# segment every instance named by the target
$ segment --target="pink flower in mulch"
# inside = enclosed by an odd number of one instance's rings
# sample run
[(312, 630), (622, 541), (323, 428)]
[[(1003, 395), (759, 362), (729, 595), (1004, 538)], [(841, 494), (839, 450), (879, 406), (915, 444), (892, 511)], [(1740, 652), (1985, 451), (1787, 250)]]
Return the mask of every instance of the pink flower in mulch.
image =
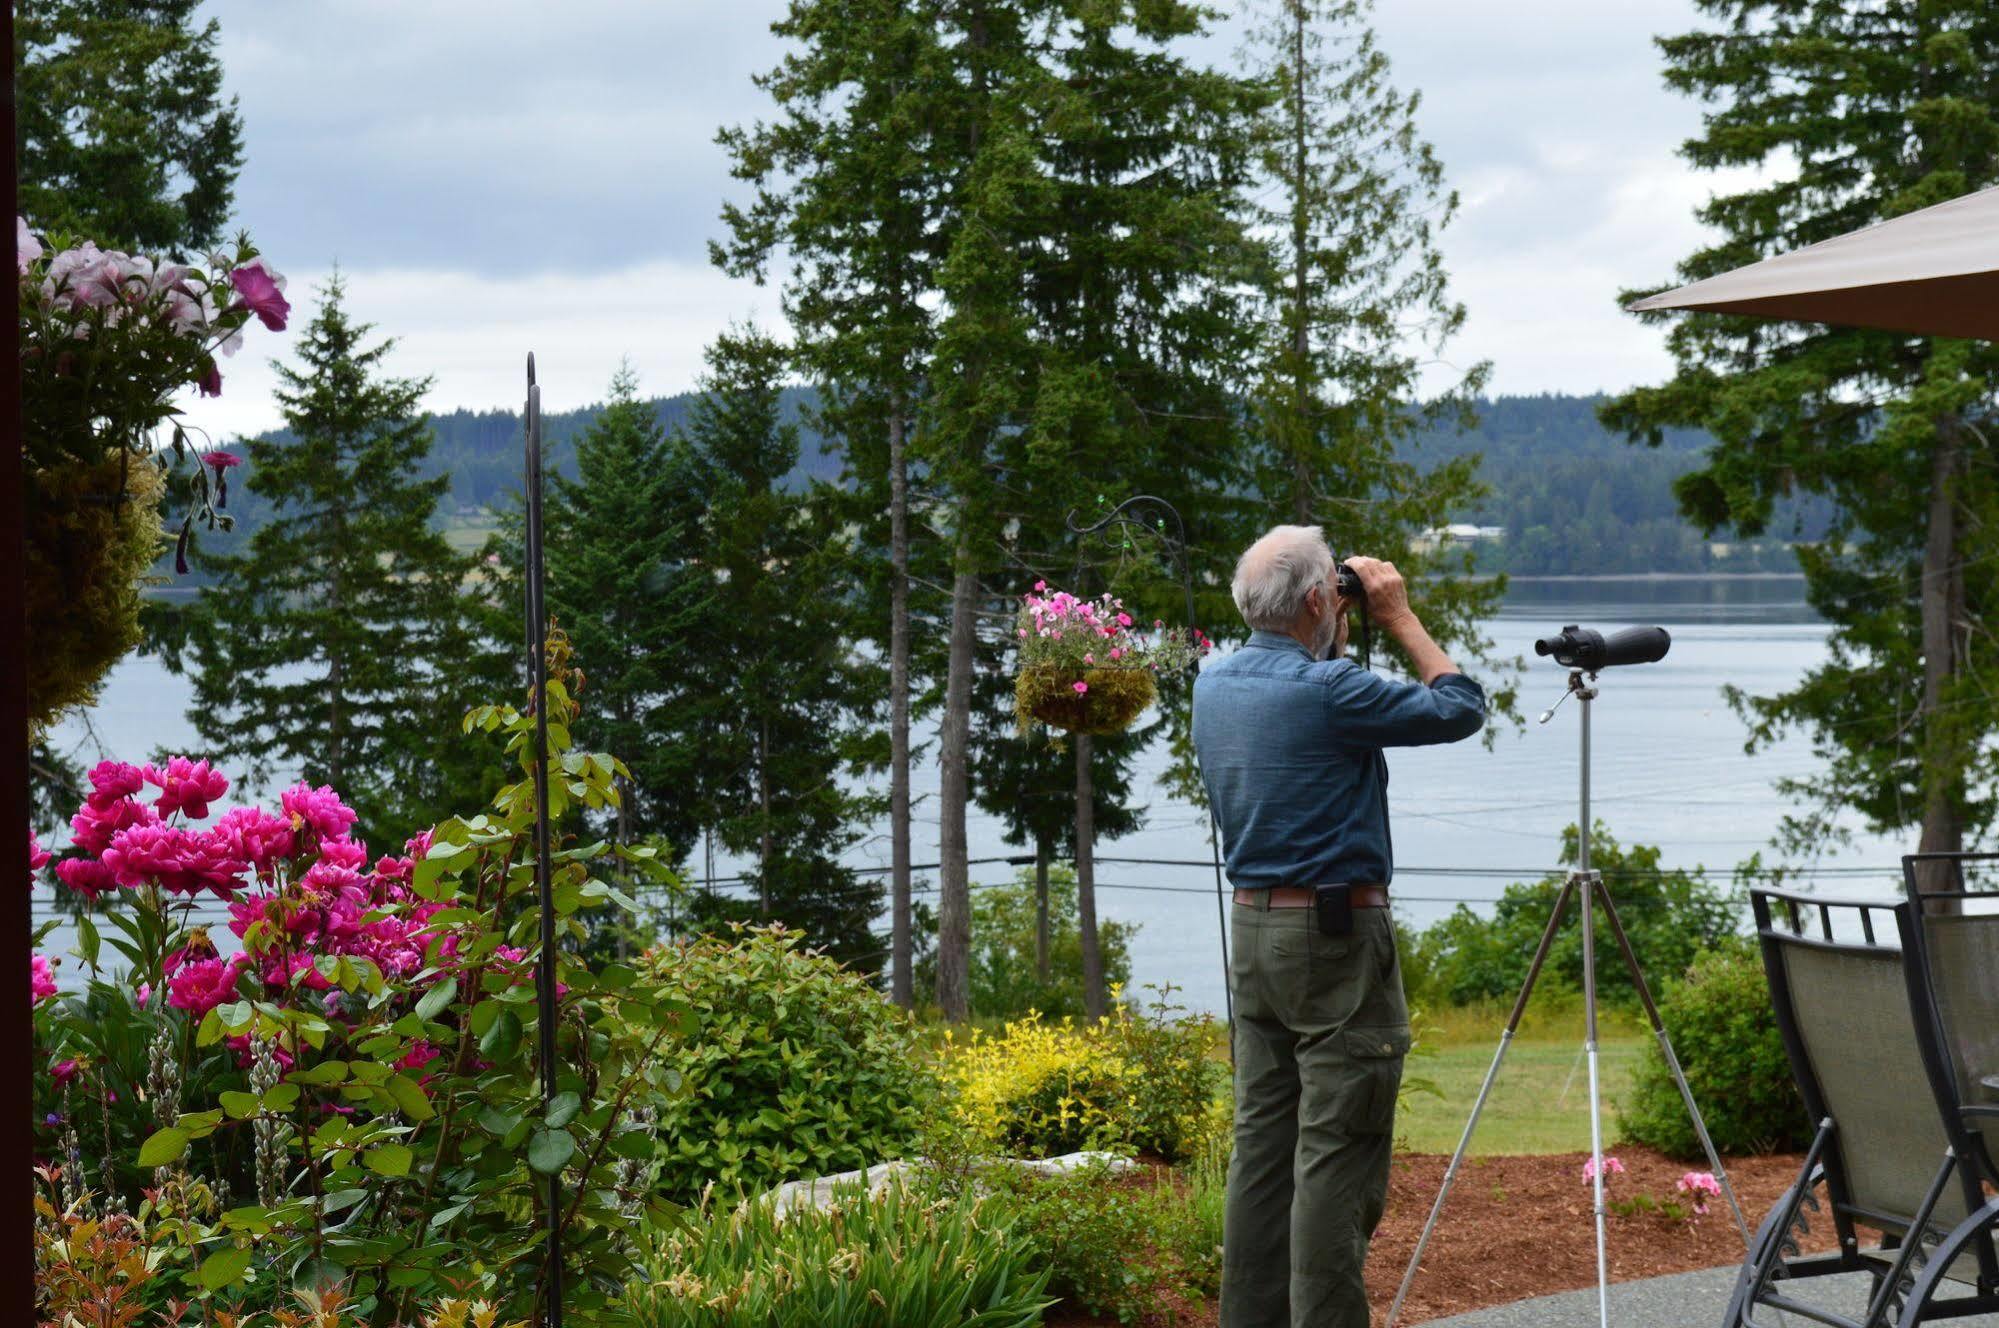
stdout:
[(154, 804), (162, 816), (170, 816), (177, 812), (183, 813), (191, 820), (205, 820), (209, 813), (209, 804), (222, 798), (228, 790), (228, 781), (222, 773), (213, 769), (207, 760), (193, 761), (180, 755), (169, 759), (165, 768), (148, 765), (142, 770), (145, 780), (161, 788), (162, 792)]
[(196, 1020), (203, 1018), (208, 1012), (234, 996), (238, 978), (249, 964), (243, 955), (233, 955), (226, 959), (218, 957), (182, 963), (169, 982), (167, 1003), (174, 1008), (183, 1010)]
[(31, 1006), (57, 995), (59, 989), (55, 980), (51, 962), (43, 955), (37, 953), (31, 955)]
[(1089, 689), (1087, 683), (1079, 680), (1072, 685), (1074, 692), (1080, 695), (1087, 693)]
[(287, 280), (278, 273), (261, 256), (233, 270), (230, 275), (231, 283), (247, 308), (271, 331), (284, 331), (291, 306), (282, 293)]
[(142, 790), (146, 782), (143, 768), (134, 765), (106, 760), (99, 763), (87, 773), (93, 790), (86, 798), (87, 805), (96, 810), (105, 810), (118, 801), (131, 797)]
[(245, 862), (261, 876), (268, 874), (277, 862), (292, 857), (296, 851), (296, 835), (289, 821), (259, 808), (244, 807), (225, 813), (216, 823), (212, 833), (224, 839), (232, 856)]
[(70, 1058), (53, 1065), (50, 1072), (53, 1083), (58, 1089), (67, 1085), (78, 1075), (79, 1061), (75, 1058)]
[(52, 860), (52, 854), (41, 846), (36, 834), (30, 830), (28, 834), (27, 850), (28, 854), (28, 867), (31, 883), (34, 874), (42, 870)]
[(337, 794), (327, 785), (314, 788), (302, 781), (281, 794), (281, 807), (295, 828), (311, 828), (320, 840), (346, 839), (350, 828), (358, 818), (358, 814), (343, 804)]
[(57, 876), (67, 888), (88, 898), (94, 899), (118, 887), (113, 870), (102, 862), (92, 858), (74, 858), (57, 862), (55, 869)]
[[(1604, 1174), (1606, 1181), (1609, 1176), (1625, 1174), (1626, 1169), (1621, 1160), (1614, 1156), (1605, 1156), (1604, 1161)], [(1582, 1178), (1584, 1183), (1589, 1184), (1595, 1179), (1596, 1173), (1595, 1159), (1593, 1158), (1583, 1163)]]
[(1697, 1215), (1707, 1214), (1709, 1199), (1720, 1197), (1722, 1189), (1713, 1173), (1688, 1171), (1676, 1183), (1675, 1189), (1691, 1201), (1692, 1212)]

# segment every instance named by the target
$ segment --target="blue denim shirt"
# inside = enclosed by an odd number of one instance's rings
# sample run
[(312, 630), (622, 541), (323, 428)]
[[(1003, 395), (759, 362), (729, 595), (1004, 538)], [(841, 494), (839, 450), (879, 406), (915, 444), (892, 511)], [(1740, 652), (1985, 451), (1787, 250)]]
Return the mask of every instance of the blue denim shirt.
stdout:
[(1443, 674), (1430, 685), (1381, 677), (1347, 659), (1315, 660), (1301, 643), (1287, 635), (1257, 630), (1245, 647), (1202, 668), (1195, 685), (1193, 736), (1204, 785), (1219, 824), (1228, 876), (1235, 886), (1252, 888), (1341, 882), (1388, 884), (1394, 863), (1387, 804), (1388, 771), (1382, 748), (1454, 742), (1477, 733), (1485, 721), (1485, 696), (1479, 684), (1460, 674)]

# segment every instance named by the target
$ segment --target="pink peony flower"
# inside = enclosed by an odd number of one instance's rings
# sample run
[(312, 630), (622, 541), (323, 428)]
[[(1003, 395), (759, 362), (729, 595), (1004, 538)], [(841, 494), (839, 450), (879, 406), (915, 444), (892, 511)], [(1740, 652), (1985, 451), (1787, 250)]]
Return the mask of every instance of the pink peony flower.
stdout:
[(168, 1005), (186, 1012), (198, 1021), (210, 1010), (233, 998), (238, 977), (249, 964), (243, 955), (233, 955), (226, 959), (218, 957), (182, 963), (170, 981), (167, 999)]
[(349, 827), (357, 820), (357, 813), (345, 806), (331, 787), (321, 786), (315, 789), (302, 781), (281, 794), (281, 806), (295, 829), (310, 827), (321, 840), (346, 839)]
[(228, 781), (222, 773), (212, 769), (208, 761), (192, 761), (185, 757), (171, 757), (164, 769), (148, 764), (142, 772), (146, 781), (162, 788), (162, 793), (154, 804), (162, 816), (170, 816), (177, 812), (183, 813), (191, 820), (207, 819), (210, 803), (222, 799), (228, 788)]
[(76, 847), (87, 853), (100, 854), (106, 850), (119, 832), (131, 827), (157, 824), (160, 818), (153, 808), (129, 798), (122, 798), (100, 808), (86, 802), (71, 819), (72, 841)]
[(296, 852), (296, 835), (289, 821), (258, 808), (244, 807), (225, 813), (217, 822), (212, 833), (222, 838), (227, 845), (231, 856), (245, 862), (261, 876), (267, 875), (278, 861), (292, 857)]
[(33, 263), (39, 260), (45, 251), (42, 245), (30, 230), (24, 218), (17, 215), (17, 275), (25, 274)]
[(52, 854), (41, 846), (37, 837), (31, 830), (28, 834), (27, 850), (28, 854), (28, 868), (31, 880), (34, 874), (42, 870), (51, 860)]
[(94, 899), (116, 888), (117, 884), (113, 870), (102, 862), (91, 858), (75, 858), (58, 862), (55, 869), (57, 876), (67, 888), (88, 898)]
[(228, 837), (214, 832), (197, 833), (159, 823), (121, 829), (102, 855), (118, 885), (132, 887), (152, 882), (171, 893), (191, 895), (206, 889), (225, 899), (231, 897), (247, 864), (231, 856)]
[(31, 1006), (53, 997), (58, 994), (58, 986), (55, 980), (51, 963), (44, 955), (37, 953), (31, 955)]
[(368, 859), (367, 847), (364, 841), (349, 839), (323, 841), (319, 849), (319, 863), (357, 873), (366, 867)]
[(291, 306), (282, 295), (287, 280), (273, 269), (261, 256), (233, 270), (229, 279), (246, 307), (271, 331), (284, 331)]
[(87, 773), (93, 790), (86, 800), (88, 806), (99, 811), (106, 810), (116, 803), (140, 792), (147, 781), (142, 767), (107, 760), (99, 763)]

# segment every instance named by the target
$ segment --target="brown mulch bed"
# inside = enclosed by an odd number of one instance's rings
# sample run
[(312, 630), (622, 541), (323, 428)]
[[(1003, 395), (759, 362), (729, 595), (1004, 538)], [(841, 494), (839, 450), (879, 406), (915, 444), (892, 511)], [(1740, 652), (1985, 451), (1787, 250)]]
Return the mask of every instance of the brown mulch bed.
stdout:
[[(1409, 1324), (1512, 1301), (1594, 1286), (1595, 1261), (1590, 1189), (1581, 1178), (1588, 1153), (1473, 1158), (1464, 1163), (1401, 1318)], [(1741, 1262), (1743, 1242), (1724, 1205), (1717, 1201), (1706, 1216), (1688, 1224), (1653, 1213), (1606, 1216), (1611, 1280), (1626, 1281)], [(1383, 1320), (1436, 1194), (1449, 1158), (1441, 1155), (1397, 1155), (1392, 1172), (1387, 1213), (1372, 1245), (1366, 1275), (1377, 1324)], [(1728, 1174), (1752, 1230), (1795, 1178), (1802, 1160), (1797, 1154), (1727, 1159)], [(1674, 1183), (1690, 1168), (1648, 1149), (1626, 1145), (1611, 1150), (1628, 1169), (1610, 1179), (1607, 1196), (1613, 1201), (1645, 1194), (1657, 1199), (1674, 1197)], [(1184, 1299), (1146, 1320), (1139, 1328), (1207, 1328), (1218, 1323), (1217, 1306)], [(1110, 1323), (1059, 1305), (1045, 1320), (1053, 1328), (1093, 1328)], [(1830, 1248), (1829, 1231), (1818, 1230), (1805, 1247)]]

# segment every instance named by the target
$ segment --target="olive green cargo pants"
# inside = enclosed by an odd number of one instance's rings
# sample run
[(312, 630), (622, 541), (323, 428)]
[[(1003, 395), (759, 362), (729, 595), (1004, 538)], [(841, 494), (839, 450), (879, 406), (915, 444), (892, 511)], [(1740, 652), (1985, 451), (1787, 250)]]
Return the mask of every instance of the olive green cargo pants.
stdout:
[(1234, 1143), (1227, 1181), (1221, 1328), (1368, 1328), (1369, 1312), (1362, 1277), (1367, 1247), (1385, 1206), (1395, 1107), (1411, 1033), (1388, 909), (1356, 908), (1351, 936), (1322, 936), (1311, 908), (1272, 909), (1234, 904), (1230, 976), (1236, 1021)]

